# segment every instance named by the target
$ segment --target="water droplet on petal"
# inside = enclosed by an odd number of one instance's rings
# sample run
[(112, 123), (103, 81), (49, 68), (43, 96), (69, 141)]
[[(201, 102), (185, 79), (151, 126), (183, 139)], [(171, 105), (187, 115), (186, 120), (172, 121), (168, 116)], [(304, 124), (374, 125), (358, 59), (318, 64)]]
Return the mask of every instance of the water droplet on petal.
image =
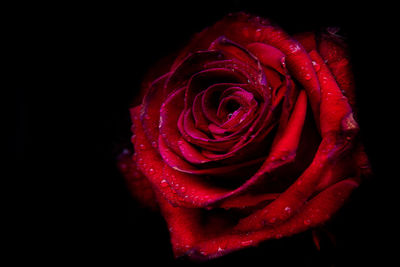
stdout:
[(261, 29), (257, 29), (255, 32), (255, 38), (258, 40), (261, 36), (262, 29), (261, 31)]
[(199, 254), (206, 256), (208, 253), (206, 251), (202, 250), (198, 251), (201, 253)]
[(160, 182), (161, 186), (161, 187), (165, 187), (163, 188), (168, 187), (168, 183), (165, 179)]
[(305, 76), (306, 81), (307, 80), (310, 80), (311, 78), (311, 76), (308, 72)]
[(311, 220), (309, 219), (305, 219), (304, 222), (305, 225), (310, 225), (311, 224)]
[(284, 211), (288, 214), (290, 214), (292, 210), (290, 206), (286, 206), (284, 209)]
[(145, 145), (144, 144), (140, 144), (139, 147), (139, 148), (143, 150), (144, 148), (145, 150)]
[(159, 119), (159, 123), (158, 127), (161, 128), (162, 128), (163, 122), (163, 118), (161, 115)]
[(248, 246), (252, 244), (253, 242), (253, 240), (248, 240), (246, 241), (242, 241), (241, 244), (243, 246)]
[(157, 142), (156, 141), (152, 141), (152, 146), (155, 148), (157, 148)]
[(281, 65), (284, 69), (286, 66), (285, 58), (282, 58), (281, 63)]
[(318, 72), (320, 70), (320, 66), (317, 62), (313, 61), (312, 62), (312, 63), (316, 72)]

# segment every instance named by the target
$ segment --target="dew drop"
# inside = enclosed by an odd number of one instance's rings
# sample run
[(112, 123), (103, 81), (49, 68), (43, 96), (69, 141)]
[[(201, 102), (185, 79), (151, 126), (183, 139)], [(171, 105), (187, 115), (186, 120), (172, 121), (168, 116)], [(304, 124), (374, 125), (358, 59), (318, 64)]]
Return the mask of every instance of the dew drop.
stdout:
[(202, 250), (199, 251), (201, 255), (206, 256), (208, 253), (206, 251)]
[(309, 219), (305, 219), (304, 222), (305, 225), (310, 225), (311, 224), (311, 220)]
[(181, 192), (186, 192), (186, 188), (182, 186), (181, 189), (180, 187)]
[(290, 206), (286, 206), (284, 209), (284, 211), (288, 214), (292, 213), (290, 212), (292, 211)]
[(290, 53), (295, 53), (301, 49), (299, 45), (297, 43), (295, 44), (291, 44), (289, 47), (290, 51), (292, 52)]
[(164, 179), (165, 180), (161, 180), (160, 185), (161, 183), (161, 187), (165, 187), (163, 188), (168, 187), (168, 184), (166, 180)]
[(305, 76), (306, 81), (307, 80), (310, 80), (311, 79), (311, 75), (307, 73)]
[(144, 144), (140, 144), (139, 147), (139, 148), (143, 150), (144, 148), (145, 150), (145, 145)]
[(157, 142), (156, 141), (152, 141), (152, 146), (155, 148), (157, 148)]
[(163, 122), (163, 118), (161, 115), (159, 119), (159, 123), (158, 127), (161, 128), (162, 128)]
[(150, 168), (149, 171), (149, 173), (153, 174), (155, 171), (153, 168)]
[(252, 244), (253, 242), (253, 240), (248, 240), (246, 241), (242, 241), (241, 244), (243, 246), (248, 246)]
[(316, 72), (318, 72), (320, 70), (320, 66), (317, 62), (313, 61), (312, 62), (312, 63)]
[(258, 39), (261, 37), (261, 32), (262, 30), (261, 29), (257, 29), (255, 32), (255, 38)]

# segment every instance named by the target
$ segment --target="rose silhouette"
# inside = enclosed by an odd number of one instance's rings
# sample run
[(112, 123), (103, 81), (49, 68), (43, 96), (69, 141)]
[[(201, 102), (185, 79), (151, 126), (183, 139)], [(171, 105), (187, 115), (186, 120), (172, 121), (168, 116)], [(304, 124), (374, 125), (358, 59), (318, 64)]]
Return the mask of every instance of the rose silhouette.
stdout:
[(143, 202), (154, 207), (159, 207), (168, 225), (175, 257), (186, 255), (191, 258), (206, 259), (220, 256), (245, 247), (254, 246), (263, 241), (293, 235), (321, 224), (330, 219), (370, 170), (367, 158), (358, 137), (359, 128), (356, 120), (354, 86), (348, 55), (344, 41), (332, 31), (321, 33), (309, 32), (290, 36), (268, 20), (238, 12), (228, 16), (195, 36), (191, 41), (172, 61), (166, 60), (150, 73), (143, 86), (143, 102), (139, 105), (131, 108), (134, 153), (126, 152), (120, 158), (119, 165), (136, 197)]

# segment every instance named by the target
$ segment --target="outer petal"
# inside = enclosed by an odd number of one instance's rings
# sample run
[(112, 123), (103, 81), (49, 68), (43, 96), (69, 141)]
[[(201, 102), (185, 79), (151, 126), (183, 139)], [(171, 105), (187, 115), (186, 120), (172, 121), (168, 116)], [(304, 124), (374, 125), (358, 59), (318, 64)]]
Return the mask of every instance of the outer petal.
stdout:
[(150, 143), (146, 136), (140, 120), (139, 115), (140, 106), (131, 109), (131, 117), (134, 127), (134, 136), (133, 140), (136, 157), (136, 161), (137, 167), (141, 172), (150, 182), (155, 191), (159, 192), (174, 205), (193, 206), (189, 203), (185, 203), (171, 188), (171, 187), (165, 179), (162, 170), (165, 164), (156, 150)]
[(132, 156), (132, 154), (127, 148), (118, 156), (118, 167), (125, 179), (128, 187), (132, 194), (134, 198), (138, 200), (141, 204), (153, 210), (157, 210), (158, 206), (154, 192), (150, 182), (146, 178), (138, 169), (135, 161)]
[(321, 35), (317, 50), (328, 66), (332, 73), (335, 77), (335, 79), (343, 93), (347, 97), (350, 105), (354, 111), (355, 108), (355, 88), (354, 79), (349, 60), (349, 53), (346, 45), (342, 39), (336, 35), (331, 34), (323, 34)]
[(219, 257), (237, 250), (256, 245), (263, 241), (270, 239), (275, 239), (292, 235), (321, 224), (330, 218), (343, 204), (349, 195), (358, 185), (357, 179), (350, 178), (342, 181), (330, 187), (313, 198), (304, 206), (300, 212), (287, 221), (274, 227), (268, 227), (261, 230), (242, 233), (236, 232), (232, 228), (218, 229), (224, 226), (223, 221), (214, 221), (209, 224), (200, 224), (200, 214), (198, 210), (173, 207), (167, 202), (161, 200), (161, 208), (170, 230), (171, 234), (171, 240), (176, 258), (184, 254), (193, 259), (198, 260), (204, 260)]

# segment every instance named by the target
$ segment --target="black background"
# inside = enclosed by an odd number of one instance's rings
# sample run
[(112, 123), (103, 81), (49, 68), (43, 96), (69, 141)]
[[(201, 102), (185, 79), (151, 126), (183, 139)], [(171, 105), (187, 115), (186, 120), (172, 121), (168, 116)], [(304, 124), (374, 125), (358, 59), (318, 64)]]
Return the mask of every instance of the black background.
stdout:
[(320, 253), (315, 249), (309, 232), (281, 240), (265, 242), (256, 248), (247, 249), (203, 264), (209, 266), (228, 264), (278, 266), (358, 266), (372, 262), (382, 264), (387, 258), (392, 232), (388, 213), (387, 185), (393, 177), (388, 170), (389, 161), (384, 140), (390, 140), (387, 121), (389, 112), (387, 100), (391, 87), (388, 61), (391, 57), (390, 27), (394, 26), (389, 7), (367, 5), (352, 7), (335, 3), (314, 5), (272, 4), (267, 1), (200, 1), (189, 3), (137, 3), (131, 6), (121, 6), (116, 4), (19, 6), (12, 8), (6, 24), (9, 35), (11, 61), (9, 67), (16, 99), (16, 130), (10, 146), (17, 162), (14, 169), (21, 179), (16, 179), (16, 192), (8, 199), (19, 208), (11, 208), (13, 226), (17, 226), (17, 230), (9, 230), (14, 236), (8, 247), (19, 249), (24, 248), (31, 253), (18, 253), (16, 259), (38, 259), (57, 264), (69, 262), (96, 264), (106, 262), (112, 266), (127, 265), (131, 266), (157, 263), (189, 266), (194, 263), (173, 259), (167, 228), (161, 217), (140, 207), (131, 197), (115, 164), (116, 156), (128, 142), (131, 135), (128, 108), (135, 99), (142, 77), (156, 61), (182, 47), (193, 34), (212, 24), (230, 12), (245, 11), (271, 19), (290, 33), (322, 29), (329, 26), (338, 26), (349, 45), (356, 80), (361, 136), (370, 158), (375, 175), (356, 191), (349, 202), (326, 227), (337, 237), (336, 247), (323, 240)]

